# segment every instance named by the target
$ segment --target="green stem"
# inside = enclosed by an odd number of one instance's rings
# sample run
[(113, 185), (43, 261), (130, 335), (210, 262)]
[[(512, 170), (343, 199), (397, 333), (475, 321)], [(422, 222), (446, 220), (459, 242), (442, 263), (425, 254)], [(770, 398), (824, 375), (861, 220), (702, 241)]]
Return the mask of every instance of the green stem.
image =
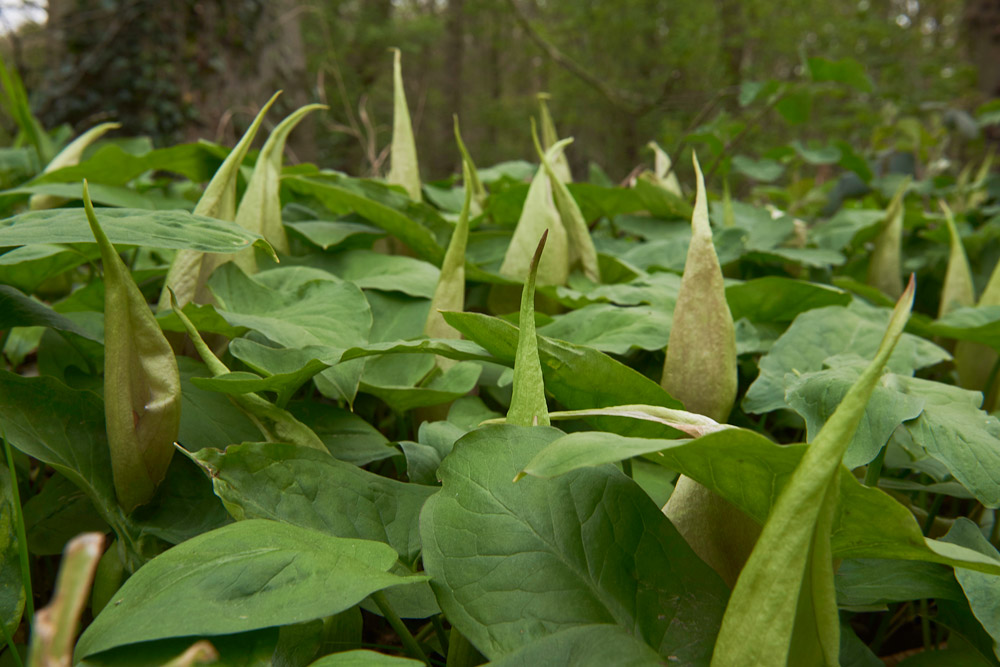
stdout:
[[(4, 356), (3, 355), (3, 350), (9, 337), (11, 329), (9, 328), (0, 333), (0, 357)], [(13, 365), (8, 362), (6, 362), (6, 358), (4, 357), (8, 370), (14, 371)]]
[(4, 433), (0, 432), (0, 436), (3, 440), (6, 457), (10, 472), (12, 488), (12, 503), (14, 508), (22, 582), (26, 595), (25, 605), (29, 624), (34, 622), (34, 606), (25, 528), (17, 483), (17, 476), (11, 449)]
[(891, 607), (882, 615), (877, 628), (875, 628), (875, 635), (872, 639), (872, 643), (867, 646), (876, 656), (881, 648), (891, 624), (893, 615)]
[(621, 461), (623, 473), (629, 478), (633, 478), (633, 467), (631, 459), (625, 459)]
[(923, 526), (923, 533), (926, 537), (928, 535), (941, 508), (945, 497), (944, 494), (937, 494), (929, 510)]
[(8, 632), (5, 623), (0, 622), (0, 629), (2, 631), (5, 642), (12, 657), (13, 662), (15, 663), (16, 667), (23, 667), (23, 663), (11, 636)]
[(471, 644), (467, 638), (463, 635), (455, 627), (451, 627), (449, 649), (446, 663), (446, 667), (471, 667), (482, 664), (484, 661), (475, 647)]
[(864, 480), (864, 485), (871, 487), (876, 487), (880, 476), (886, 454), (887, 445), (882, 447), (874, 460), (870, 462), (867, 468)]
[(928, 603), (928, 599), (921, 599), (920, 602), (921, 629), (921, 633), (924, 650), (927, 651), (931, 650), (933, 642), (931, 637), (929, 613)]
[[(1000, 373), (1000, 356), (999, 358), (994, 362), (983, 388), (983, 396), (985, 402), (990, 395), (993, 387), (997, 379), (998, 373)], [(988, 407), (984, 405), (983, 409), (987, 411)]]
[(448, 655), (449, 651), (449, 643), (446, 630), (443, 625), (441, 615), (434, 615), (431, 619), (434, 629), (442, 649), (444, 655)]
[(998, 538), (1000, 538), (1000, 510), (994, 510), (993, 515), (993, 523), (989, 540), (995, 547), (998, 543)]
[(410, 656), (423, 662), (428, 665), (432, 665), (410, 631), (396, 613), (381, 591), (378, 591), (371, 594), (371, 598), (390, 625), (400, 638), (405, 649)]

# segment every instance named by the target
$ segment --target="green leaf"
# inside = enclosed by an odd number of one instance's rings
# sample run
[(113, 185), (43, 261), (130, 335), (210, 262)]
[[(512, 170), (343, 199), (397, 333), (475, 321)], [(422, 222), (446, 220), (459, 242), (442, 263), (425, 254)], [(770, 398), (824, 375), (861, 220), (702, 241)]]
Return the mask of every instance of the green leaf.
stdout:
[(935, 459), (942, 462), (955, 477), (986, 506), (992, 508), (1000, 507), (1000, 480), (995, 473), (1000, 467), (1000, 420), (980, 410), (980, 394), (949, 385), (916, 378), (902, 378), (902, 386), (907, 393), (920, 397), (924, 402), (924, 410), (918, 418), (904, 424), (914, 442)]
[(354, 238), (367, 240), (360, 242), (370, 244), (370, 240), (380, 237), (384, 234), (379, 228), (360, 222), (308, 220), (296, 222), (285, 222), (285, 227), (296, 232), (314, 245), (324, 250), (330, 249), (354, 240)]
[[(287, 267), (270, 270), (249, 277), (237, 267), (226, 265), (215, 272), (208, 283), (221, 308), (218, 313), (231, 325), (255, 330), (279, 346), (291, 349), (312, 346), (324, 348), (326, 355), (338, 357), (342, 349), (367, 344), (372, 322), (368, 303), (358, 287), (324, 272), (304, 267)], [(351, 401), (356, 392), (362, 368), (360, 361), (328, 369), (316, 376), (318, 388), (325, 394)]]
[(401, 577), (387, 573), (396, 559), (396, 553), (386, 545), (370, 541), (332, 537), (313, 530), (271, 521), (251, 520), (238, 522), (195, 537), (159, 555), (134, 574), (82, 635), (75, 650), (77, 660), (122, 645), (171, 637), (220, 635), (301, 622), (336, 614), (357, 604), (371, 593), (396, 585), (423, 581), (424, 577)]
[[(957, 340), (980, 344), (995, 350), (1000, 350), (1000, 305), (981, 305), (977, 307), (967, 307), (955, 309), (928, 325), (927, 330), (929, 334), (940, 336)], [(985, 366), (984, 370), (988, 372), (990, 365), (984, 357), (980, 356), (974, 360), (977, 366)], [(956, 355), (960, 354), (956, 349)]]
[(837, 60), (832, 60), (820, 57), (812, 57), (807, 60), (808, 69), (813, 81), (822, 82), (830, 81), (844, 84), (852, 87), (862, 92), (873, 92), (874, 88), (872, 81), (867, 74), (864, 66), (856, 60), (848, 57)]
[[(279, 90), (261, 109), (250, 126), (213, 176), (194, 209), (196, 214), (233, 222), (236, 216), (237, 180), (242, 163), (268, 111), (280, 93)], [(169, 293), (172, 289), (180, 307), (190, 302), (208, 303), (211, 298), (205, 287), (209, 276), (225, 259), (194, 250), (182, 250), (175, 257), (168, 272), (159, 301), (161, 311), (170, 303)]]
[(51, 377), (26, 378), (0, 370), (0, 407), (4, 416), (4, 433), (11, 445), (28, 455), (52, 466), (86, 492), (97, 508), (107, 512), (115, 506), (115, 493), (112, 479), (111, 464), (104, 423), (104, 406), (99, 398), (90, 392), (73, 390)]
[(307, 667), (420, 667), (426, 663), (413, 659), (383, 654), (368, 650), (355, 650), (335, 653), (327, 655), (312, 663)]
[(578, 471), (558, 480), (525, 479), (514, 485), (510, 481), (536, 450), (562, 435), (553, 428), (501, 425), (481, 428), (460, 439), (439, 470), (444, 487), (425, 504), (420, 520), (425, 564), (440, 604), (450, 621), (485, 655), (494, 660), (563, 629), (609, 623), (654, 647), (661, 655), (674, 655), (686, 665), (707, 660), (727, 591), (715, 574), (697, 558), (640, 487), (611, 467)]
[(404, 243), (420, 258), (439, 265), (445, 252), (435, 227), (428, 226), (431, 221), (446, 225), (441, 219), (426, 206), (410, 200), (404, 195), (393, 191), (384, 184), (358, 180), (332, 174), (321, 174), (316, 176), (289, 176), (281, 182), (295, 192), (316, 197), (324, 206), (337, 213), (354, 211), (374, 225), (384, 230)]
[(81, 245), (33, 244), (12, 249), (0, 256), (0, 282), (14, 287), (28, 294), (34, 293), (45, 281), (87, 262), (99, 257), (99, 250), (93, 244)]
[(775, 181), (784, 173), (784, 166), (777, 161), (765, 158), (757, 160), (741, 155), (737, 155), (732, 158), (732, 166), (735, 171), (757, 181), (768, 183)]
[[(800, 314), (759, 363), (759, 376), (747, 391), (742, 403), (744, 411), (760, 414), (789, 406), (785, 398), (786, 388), (796, 376), (822, 370), (827, 360), (838, 355), (851, 354), (864, 359), (870, 359), (876, 351), (888, 312), (854, 301), (848, 307), (834, 306), (810, 310)], [(916, 336), (905, 333), (887, 365), (894, 373), (909, 375), (915, 369), (931, 366), (948, 358), (947, 352), (932, 343)]]
[(835, 599), (831, 539), (835, 528), (843, 455), (864, 413), (865, 407), (898, 341), (912, 309), (915, 286), (913, 279), (894, 310), (874, 360), (870, 363), (816, 437), (774, 503), (755, 546), (732, 592), (712, 658), (716, 665), (749, 664), (765, 661), (839, 664), (840, 627)]
[(85, 181), (84, 201), (90, 226), (101, 251), (105, 286), (105, 331), (104, 396), (106, 421), (116, 495), (120, 504), (128, 512), (149, 501), (166, 474), (173, 454), (180, 424), (181, 394), (179, 371), (172, 349), (129, 271), (102, 230), (89, 199)]
[(542, 235), (530, 263), (529, 272), (522, 292), (518, 336), (514, 366), (513, 391), (509, 410), (506, 417), (507, 423), (521, 426), (548, 425), (549, 421), (543, 376), (540, 361), (534, 320), (535, 282), (548, 233), (547, 229)]
[(811, 114), (813, 99), (813, 92), (807, 89), (800, 88), (786, 93), (777, 103), (775, 107), (781, 116), (791, 125), (799, 125), (809, 120)]
[(16, 68), (10, 71), (1, 57), (0, 60), (0, 81), (4, 94), (4, 107), (8, 114), (13, 118), (21, 133), (35, 149), (40, 159), (44, 162), (51, 160), (55, 153), (56, 148), (52, 140), (32, 112), (25, 87)]
[(489, 667), (533, 667), (537, 665), (545, 665), (549, 667), (604, 667), (611, 664), (623, 667), (657, 667), (663, 664), (663, 659), (648, 645), (633, 636), (620, 626), (599, 624), (571, 627), (554, 633), (530, 643), (515, 651), (489, 663)]
[(808, 147), (803, 144), (799, 140), (794, 140), (791, 145), (802, 159), (806, 162), (813, 165), (819, 165), (834, 164), (840, 162), (842, 155), (840, 149), (835, 146), (829, 145), (818, 148)]
[(411, 296), (429, 298), (434, 295), (435, 287), (439, 280), (440, 272), (434, 265), (422, 260), (400, 255), (387, 255), (364, 249), (355, 249), (338, 253), (330, 257), (323, 257), (319, 266), (341, 279), (352, 282), (362, 289), (372, 289), (401, 292)]
[(386, 437), (361, 417), (354, 413), (339, 407), (312, 401), (291, 402), (287, 408), (294, 416), (312, 429), (326, 445), (327, 449), (335, 458), (359, 466), (399, 455), (399, 450), (390, 445)]
[[(1000, 575), (977, 572), (956, 567), (955, 577), (963, 590), (973, 614), (993, 640), (993, 652), (996, 657), (1000, 659), (1000, 610), (995, 603), (1000, 592)], [(983, 535), (979, 527), (967, 518), (959, 516), (943, 541), (961, 545), (974, 550), (1000, 563), (1000, 555), (992, 544)]]
[(145, 667), (154, 664), (164, 667), (191, 667), (187, 662), (175, 663), (197, 645), (210, 645), (218, 655), (216, 664), (244, 667), (264, 667), (273, 663), (279, 632), (279, 628), (268, 628), (262, 630), (212, 637), (210, 641), (202, 640), (193, 645), (191, 637), (161, 640), (121, 646), (87, 658), (77, 664), (81, 667)]
[(42, 326), (75, 334), (84, 338), (98, 342), (104, 341), (80, 326), (72, 320), (40, 302), (25, 295), (16, 289), (5, 285), (0, 285), (0, 330), (9, 329), (13, 327)]
[[(399, 414), (415, 408), (449, 403), (473, 391), (480, 376), (482, 368), (478, 363), (460, 362), (439, 374), (431, 372), (431, 381), (426, 381), (426, 374), (422, 374), (418, 385), (374, 385), (363, 379), (361, 386), (362, 390), (380, 398)], [(389, 363), (399, 364), (398, 360)]]
[(401, 68), (401, 51), (394, 48), (393, 53), (393, 130), (390, 154), (391, 167), (386, 181), (391, 184), (402, 186), (412, 200), (420, 202), (421, 198), (421, 185), (415, 141), (404, 89)]
[[(580, 468), (645, 455), (647, 459), (692, 478), (724, 498), (762, 524), (808, 448), (804, 445), (778, 445), (762, 435), (745, 429), (727, 429), (692, 440), (672, 440), (624, 437), (613, 433), (589, 432), (572, 433), (548, 442), (548, 447), (539, 447), (533, 459), (525, 462), (525, 471), (532, 476), (550, 477)], [(840, 476), (840, 501), (834, 519), (831, 540), (833, 555), (838, 558), (876, 558), (931, 562), (1000, 574), (1000, 567), (993, 560), (967, 549), (925, 538), (911, 511), (880, 490), (862, 485), (845, 469)]]
[[(285, 254), (289, 254), (289, 244), (281, 219), (281, 204), (279, 198), (279, 188), (285, 143), (292, 130), (311, 112), (320, 109), (327, 109), (325, 105), (313, 104), (301, 107), (288, 116), (272, 130), (259, 155), (245, 193), (235, 214), (235, 222), (245, 229), (266, 239), (276, 251)], [(253, 255), (251, 250), (237, 257), (236, 262), (245, 261), (252, 265)]]
[[(880, 378), (866, 407), (864, 415), (847, 448), (843, 461), (846, 467), (852, 469), (869, 463), (887, 443), (897, 427), (904, 422), (917, 418), (924, 410), (924, 400), (918, 396), (907, 394), (903, 388), (906, 378), (888, 373)], [(806, 420), (807, 440), (812, 441), (861, 374), (865, 364), (863, 359), (853, 357), (841, 361), (832, 368), (795, 377), (786, 385), (785, 402)]]
[[(684, 407), (656, 383), (633, 369), (590, 347), (576, 345), (538, 336), (538, 348), (545, 388), (560, 403), (568, 409), (585, 409), (621, 405), (634, 402), (671, 408)], [(507, 365), (513, 364), (518, 341), (518, 329), (506, 321), (476, 313), (444, 313), (445, 319), (468, 338), (480, 344), (498, 360)], [(596, 425), (626, 434), (664, 435), (664, 428), (650, 424), (644, 425), (612, 418), (594, 420)]]
[(745, 317), (752, 322), (790, 322), (801, 313), (818, 308), (837, 305), (846, 306), (852, 301), (850, 295), (838, 289), (825, 285), (778, 276), (770, 276), (736, 284), (727, 285), (725, 289), (726, 298), (733, 319), (738, 320)]
[[(915, 561), (890, 561), (879, 559), (847, 559), (841, 563), (836, 574), (836, 584), (838, 604), (843, 607), (863, 607), (924, 598), (939, 598), (959, 600), (964, 596), (951, 568), (940, 564)], [(962, 568), (957, 568), (955, 572), (967, 572)]]
[[(120, 123), (101, 123), (85, 132), (59, 152), (44, 169), (43, 174), (48, 173), (61, 168), (78, 164), (85, 149), (109, 131), (121, 127)], [(29, 201), (29, 210), (38, 210), (57, 207), (66, 202), (50, 195), (33, 195)]]
[[(265, 438), (272, 442), (285, 442), (326, 452), (325, 446), (315, 433), (282, 408), (253, 393), (232, 395), (233, 401), (254, 423)], [(216, 376), (228, 374), (229, 370), (209, 348), (191, 322), (179, 308), (175, 312), (181, 320), (196, 350), (211, 373)], [(172, 299), (172, 303), (176, 307), (176, 301)]]
[(13, 494), (19, 492), (7, 466), (3, 464), (0, 468), (0, 621), (4, 626), (6, 636), (12, 637), (21, 623), (25, 605), (25, 589), (23, 583), (19, 548), (16, 527), (17, 522)]
[(122, 187), (148, 171), (166, 171), (180, 175), (192, 181), (199, 182), (209, 180), (216, 171), (226, 152), (224, 148), (208, 142), (200, 141), (196, 143), (187, 143), (136, 154), (130, 153), (117, 144), (108, 144), (97, 149), (92, 156), (75, 166), (66, 167), (38, 176), (29, 184), (54, 183), (78, 183), (84, 179), (97, 183)]
[(57, 473), (48, 479), (41, 491), (27, 500), (24, 505), (23, 509), (29, 552), (36, 555), (59, 555), (69, 540), (81, 532), (109, 532), (107, 524), (96, 511), (85, 492), (64, 476)]
[(706, 415), (718, 421), (725, 421), (730, 413), (737, 391), (737, 359), (734, 324), (726, 298), (723, 275), (715, 252), (709, 220), (704, 180), (697, 157), (693, 155), (697, 186), (695, 209), (692, 219), (692, 235), (672, 321), (661, 383), (665, 390), (683, 403), (688, 411)]
[(903, 292), (902, 275), (902, 242), (904, 207), (903, 200), (910, 186), (909, 178), (903, 180), (893, 197), (886, 211), (885, 220), (875, 241), (875, 247), (870, 256), (867, 283), (893, 298), (897, 298)]
[(833, 217), (817, 224), (809, 230), (809, 241), (825, 249), (838, 251), (843, 249), (849, 244), (858, 245), (863, 233), (873, 229), (880, 222), (885, 219), (885, 212), (880, 210), (866, 209), (845, 209), (838, 211)]
[[(157, 211), (122, 209), (101, 209), (102, 224), (110, 243), (158, 248), (192, 249), (211, 253), (233, 253), (256, 245), (266, 250), (270, 247), (263, 239), (240, 228), (235, 224), (182, 211)], [(24, 213), (0, 221), (0, 246), (21, 246), (42, 243), (94, 243), (94, 238), (87, 224), (87, 217), (84, 209), (56, 209)]]
[(624, 355), (635, 349), (650, 350), (661, 350), (667, 345), (672, 321), (670, 312), (657, 307), (621, 307), (609, 304), (594, 303), (556, 317), (553, 322), (539, 328), (539, 333), (552, 338), (592, 347), (603, 352)]
[(178, 442), (190, 451), (196, 451), (205, 447), (223, 447), (230, 444), (259, 438), (259, 431), (245, 414), (224, 395), (202, 389), (191, 382), (195, 377), (203, 378), (212, 374), (204, 364), (185, 356), (178, 356), (177, 361), (180, 374), (182, 406)]
[(208, 472), (216, 493), (224, 502), (230, 513), (238, 519), (269, 519), (319, 531), (338, 537), (372, 540), (385, 543), (394, 549), (405, 564), (412, 567), (421, 550), (417, 521), (421, 506), (438, 488), (388, 479), (315, 451), (282, 444), (247, 443), (228, 447), (224, 452), (214, 449), (203, 449), (193, 456)]
[[(176, 544), (232, 522), (220, 500), (212, 493), (212, 486), (195, 464), (183, 456), (176, 456), (172, 461), (167, 476), (154, 497), (152, 502), (139, 508), (129, 517), (135, 532), (141, 538), (152, 536), (169, 544)], [(163, 549), (157, 547), (157, 552)]]

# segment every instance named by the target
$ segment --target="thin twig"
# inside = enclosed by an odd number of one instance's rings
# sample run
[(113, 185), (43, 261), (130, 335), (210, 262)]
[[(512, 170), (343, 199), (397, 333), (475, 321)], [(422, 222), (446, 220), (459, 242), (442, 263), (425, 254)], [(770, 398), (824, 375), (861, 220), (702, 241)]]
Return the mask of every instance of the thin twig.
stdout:
[(742, 130), (725, 145), (710, 167), (705, 173), (705, 177), (706, 181), (710, 179), (727, 154), (739, 144), (764, 118), (780, 101), (784, 97), (784, 93), (778, 94), (753, 117)]
[(634, 113), (647, 104), (642, 99), (628, 91), (613, 89), (598, 77), (591, 73), (567, 56), (538, 32), (515, 0), (507, 0), (515, 18), (528, 35), (542, 50), (549, 58), (576, 76), (599, 92), (613, 107), (630, 113)]

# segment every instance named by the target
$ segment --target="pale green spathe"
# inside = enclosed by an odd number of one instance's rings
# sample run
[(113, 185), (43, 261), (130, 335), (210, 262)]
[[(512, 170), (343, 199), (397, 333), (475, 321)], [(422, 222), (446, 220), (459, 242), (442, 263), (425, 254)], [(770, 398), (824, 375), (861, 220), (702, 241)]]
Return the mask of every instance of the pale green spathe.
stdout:
[[(42, 173), (46, 174), (65, 167), (74, 166), (78, 164), (86, 148), (98, 140), (105, 134), (110, 131), (121, 127), (121, 123), (109, 122), (95, 126), (78, 137), (57, 154), (45, 168)], [(55, 208), (64, 204), (68, 200), (53, 195), (43, 194), (34, 194), (29, 200), (29, 210), (38, 210)]]
[(100, 249), (104, 271), (105, 293), (105, 346), (104, 391), (106, 423), (116, 495), (121, 505), (127, 512), (150, 500), (160, 482), (164, 479), (173, 454), (180, 423), (181, 400), (180, 377), (173, 351), (130, 273), (100, 227), (84, 181), (83, 199), (90, 227)]
[(688, 411), (705, 415), (720, 422), (725, 422), (735, 399), (737, 387), (736, 349), (734, 325), (725, 294), (724, 280), (712, 240), (704, 181), (696, 155), (693, 160), (697, 181), (697, 192), (692, 224), (692, 236), (675, 308), (661, 384), (667, 392), (682, 402)]
[[(232, 222), (236, 215), (237, 179), (241, 165), (267, 112), (282, 92), (278, 90), (259, 111), (253, 122), (213, 176), (195, 208), (194, 213)], [(198, 303), (212, 303), (212, 297), (205, 285), (212, 272), (225, 260), (218, 255), (192, 250), (181, 250), (175, 257), (168, 272), (159, 300), (158, 310), (165, 310), (169, 308), (171, 290), (181, 307), (192, 301)]]
[[(292, 130), (312, 111), (328, 108), (323, 105), (313, 104), (301, 107), (288, 116), (273, 129), (261, 150), (251, 178), (235, 216), (235, 222), (245, 229), (263, 236), (277, 252), (285, 254), (289, 252), (288, 239), (281, 219), (280, 184), (284, 148), (288, 137)], [(255, 272), (256, 265), (253, 248), (236, 255), (233, 261), (248, 273)]]
[(868, 270), (868, 284), (873, 287), (894, 298), (898, 298), (903, 290), (901, 260), (901, 252), (904, 210), (903, 200), (910, 185), (910, 178), (903, 181), (894, 195), (886, 211), (885, 219), (871, 255)]
[(716, 666), (807, 664), (839, 665), (839, 630), (830, 537), (839, 492), (842, 458), (906, 323), (912, 307), (915, 288), (913, 279), (897, 304), (877, 354), (811, 444), (771, 510), (755, 548), (743, 570), (730, 599), (711, 661)]
[(410, 116), (406, 99), (401, 70), (401, 51), (393, 48), (393, 89), (394, 93), (393, 130), (390, 158), (390, 170), (386, 180), (390, 184), (402, 186), (413, 201), (422, 201), (418, 159)]
[(510, 408), (507, 415), (507, 423), (524, 426), (550, 425), (544, 390), (544, 382), (538, 352), (538, 347), (534, 319), (535, 282), (541, 255), (545, 246), (547, 233), (542, 236), (532, 257), (528, 276), (522, 294), (519, 322), (519, 334), (514, 367), (513, 390)]

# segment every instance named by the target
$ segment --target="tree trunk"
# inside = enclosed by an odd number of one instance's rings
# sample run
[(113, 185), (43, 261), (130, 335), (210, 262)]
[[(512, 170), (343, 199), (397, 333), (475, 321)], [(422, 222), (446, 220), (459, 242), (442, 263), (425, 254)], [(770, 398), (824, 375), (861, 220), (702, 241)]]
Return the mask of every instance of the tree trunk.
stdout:
[(1000, 97), (1000, 0), (967, 0), (963, 17), (970, 58), (978, 71), (979, 88), (985, 95), (992, 97)]

